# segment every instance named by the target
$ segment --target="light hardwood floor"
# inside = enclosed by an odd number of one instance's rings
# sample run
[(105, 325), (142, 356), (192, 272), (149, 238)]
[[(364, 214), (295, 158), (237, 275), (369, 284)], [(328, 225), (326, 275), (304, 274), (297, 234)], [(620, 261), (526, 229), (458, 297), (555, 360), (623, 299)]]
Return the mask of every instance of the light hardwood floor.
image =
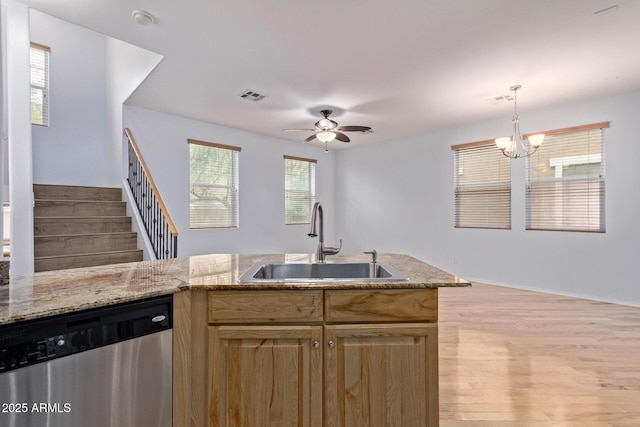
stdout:
[(631, 307), (480, 284), (474, 284), (473, 288), (440, 288), (439, 293), (440, 426), (445, 427), (528, 426), (594, 426), (640, 426), (640, 308)]

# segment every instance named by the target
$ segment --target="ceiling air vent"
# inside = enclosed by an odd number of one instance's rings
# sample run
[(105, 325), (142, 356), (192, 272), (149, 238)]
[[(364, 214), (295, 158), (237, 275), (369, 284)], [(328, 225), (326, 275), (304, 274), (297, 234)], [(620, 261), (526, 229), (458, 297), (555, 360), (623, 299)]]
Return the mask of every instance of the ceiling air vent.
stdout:
[(511, 101), (515, 98), (509, 94), (505, 95), (504, 95), (496, 97), (495, 100), (499, 102), (502, 101)]
[(504, 94), (506, 95), (502, 95), (490, 98), (488, 101), (492, 104), (505, 103), (503, 102), (513, 101), (514, 97), (510, 94)]
[(248, 90), (238, 95), (242, 98), (256, 102), (261, 100), (265, 98), (265, 95), (260, 94), (254, 91)]

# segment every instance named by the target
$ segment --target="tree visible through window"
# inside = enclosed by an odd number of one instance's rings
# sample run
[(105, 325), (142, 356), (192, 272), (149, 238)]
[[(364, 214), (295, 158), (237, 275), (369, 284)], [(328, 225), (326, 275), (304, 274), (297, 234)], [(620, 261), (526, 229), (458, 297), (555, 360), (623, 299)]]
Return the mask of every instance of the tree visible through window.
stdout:
[(238, 156), (241, 148), (189, 139), (190, 159), (190, 228), (221, 228), (238, 227)]
[(31, 43), (30, 52), (30, 71), (31, 93), (31, 118), (32, 124), (44, 126), (49, 126), (49, 64), (50, 48), (36, 43)]
[(316, 160), (285, 156), (285, 224), (289, 225), (310, 223), (311, 210), (315, 201), (315, 170)]

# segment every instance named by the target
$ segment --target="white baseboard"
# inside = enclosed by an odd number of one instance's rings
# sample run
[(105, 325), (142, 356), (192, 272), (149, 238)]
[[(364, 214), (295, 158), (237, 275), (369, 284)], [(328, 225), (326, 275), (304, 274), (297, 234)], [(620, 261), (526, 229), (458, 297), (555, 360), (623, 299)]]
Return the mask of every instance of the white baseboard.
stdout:
[(473, 282), (482, 283), (492, 285), (530, 291), (562, 296), (577, 298), (595, 301), (615, 304), (636, 307), (640, 307), (640, 302), (634, 301), (620, 300), (585, 294), (568, 292), (521, 285), (510, 283), (503, 283), (484, 279), (470, 278), (465, 275), (464, 279)]

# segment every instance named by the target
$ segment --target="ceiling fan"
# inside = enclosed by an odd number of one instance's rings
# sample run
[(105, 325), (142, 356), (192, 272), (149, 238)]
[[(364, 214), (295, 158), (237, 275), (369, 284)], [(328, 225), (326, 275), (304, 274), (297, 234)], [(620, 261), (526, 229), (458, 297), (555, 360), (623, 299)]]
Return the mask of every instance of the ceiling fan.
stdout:
[(328, 118), (332, 114), (332, 110), (320, 110), (323, 117), (322, 119), (315, 123), (315, 128), (311, 129), (284, 129), (284, 131), (310, 131), (315, 133), (301, 142), (306, 144), (316, 138), (320, 141), (326, 143), (333, 141), (335, 139), (346, 143), (350, 142), (350, 138), (342, 132), (373, 132), (370, 127), (364, 126), (338, 126), (337, 122)]

